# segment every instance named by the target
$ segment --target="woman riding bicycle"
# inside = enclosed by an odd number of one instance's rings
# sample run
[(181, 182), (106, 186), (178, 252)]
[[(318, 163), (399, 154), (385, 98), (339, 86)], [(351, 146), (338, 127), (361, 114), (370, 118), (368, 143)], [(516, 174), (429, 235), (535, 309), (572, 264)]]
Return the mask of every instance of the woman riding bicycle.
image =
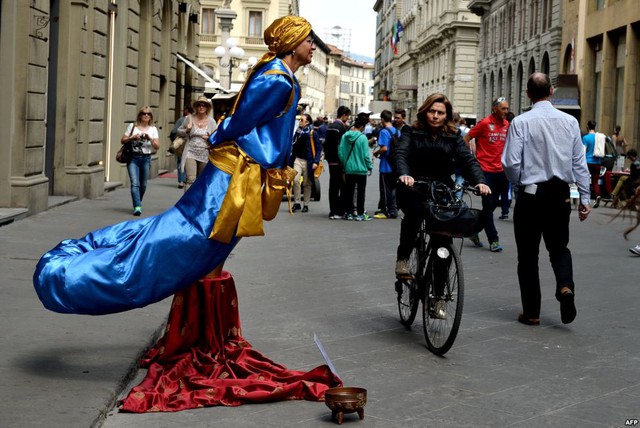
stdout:
[[(416, 178), (441, 181), (453, 186), (452, 175), (454, 171), (454, 162), (468, 182), (476, 186), (481, 195), (491, 194), (490, 189), (485, 183), (484, 175), (478, 163), (466, 146), (460, 133), (453, 121), (453, 111), (451, 103), (445, 95), (436, 93), (429, 96), (418, 110), (417, 119), (412, 126), (411, 133), (403, 133), (397, 147), (395, 161), (400, 183), (405, 185), (397, 187), (397, 196), (398, 204), (404, 214), (401, 226), (400, 241), (397, 251), (396, 276), (400, 279), (410, 276), (409, 260), (421, 222), (424, 217), (424, 196), (412, 189)], [(451, 242), (452, 238), (447, 236), (432, 234), (431, 239), (434, 244)], [(440, 269), (435, 265), (436, 274)]]

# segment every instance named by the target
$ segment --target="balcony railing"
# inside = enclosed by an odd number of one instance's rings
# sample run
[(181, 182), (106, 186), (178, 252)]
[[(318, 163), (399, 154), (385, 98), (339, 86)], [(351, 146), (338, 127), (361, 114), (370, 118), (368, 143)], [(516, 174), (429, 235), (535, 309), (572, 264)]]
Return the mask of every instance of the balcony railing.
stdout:
[[(236, 37), (240, 46), (264, 46), (264, 39), (261, 37)], [(221, 41), (220, 35), (214, 34), (200, 34), (200, 43), (204, 45), (220, 45)]]

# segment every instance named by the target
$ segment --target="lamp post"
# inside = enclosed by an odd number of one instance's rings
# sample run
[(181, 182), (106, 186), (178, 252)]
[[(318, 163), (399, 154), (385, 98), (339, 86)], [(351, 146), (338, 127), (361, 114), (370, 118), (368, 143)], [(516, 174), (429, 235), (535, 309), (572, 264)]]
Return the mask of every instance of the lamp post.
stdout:
[[(237, 39), (230, 37), (223, 44), (215, 48), (214, 53), (218, 58), (220, 63), (220, 77), (221, 85), (226, 89), (230, 89), (231, 85), (233, 68), (239, 66), (241, 61), (245, 54), (245, 51), (241, 48), (237, 46)], [(227, 75), (224, 77), (224, 71), (227, 71)]]

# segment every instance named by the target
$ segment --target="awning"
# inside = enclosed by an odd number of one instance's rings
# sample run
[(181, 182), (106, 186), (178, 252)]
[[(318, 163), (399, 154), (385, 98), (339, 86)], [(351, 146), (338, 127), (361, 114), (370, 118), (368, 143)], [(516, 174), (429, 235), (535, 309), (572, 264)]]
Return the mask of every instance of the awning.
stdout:
[(215, 90), (227, 93), (228, 91), (222, 87), (222, 86), (193, 63), (176, 52), (177, 58), (182, 61), (191, 68), (202, 77), (204, 78), (207, 84), (207, 88), (211, 88)]

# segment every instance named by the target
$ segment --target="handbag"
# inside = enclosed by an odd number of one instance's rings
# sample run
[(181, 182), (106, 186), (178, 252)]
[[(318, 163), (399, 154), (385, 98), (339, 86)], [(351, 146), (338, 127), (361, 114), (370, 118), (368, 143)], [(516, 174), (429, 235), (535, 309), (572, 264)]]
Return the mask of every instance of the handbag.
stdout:
[[(120, 163), (127, 164), (131, 161), (133, 152), (132, 145), (130, 141), (122, 144), (116, 155), (116, 161)], [(131, 137), (135, 128), (135, 124), (132, 122), (132, 127), (129, 134), (129, 138)]]
[[(182, 156), (182, 154), (186, 145), (186, 137), (177, 136), (172, 142), (169, 149), (169, 152), (176, 155), (178, 157)], [(192, 120), (190, 116), (185, 120), (189, 121)], [(189, 125), (186, 125), (187, 129), (188, 129)]]
[[(316, 169), (313, 171), (314, 175), (315, 178), (319, 178), (323, 171), (323, 167), (322, 158), (321, 156), (320, 162), (317, 165)], [(315, 143), (313, 135), (314, 135), (313, 129), (310, 133), (310, 138), (312, 154), (313, 159), (315, 160), (316, 156)]]
[(450, 189), (445, 184), (432, 182), (429, 196), (425, 203), (425, 211), (424, 220), (426, 224), (426, 230), (431, 233), (458, 238), (468, 237), (479, 233), (483, 228), (483, 223), (481, 215), (482, 210), (470, 208), (463, 200), (454, 197)]

